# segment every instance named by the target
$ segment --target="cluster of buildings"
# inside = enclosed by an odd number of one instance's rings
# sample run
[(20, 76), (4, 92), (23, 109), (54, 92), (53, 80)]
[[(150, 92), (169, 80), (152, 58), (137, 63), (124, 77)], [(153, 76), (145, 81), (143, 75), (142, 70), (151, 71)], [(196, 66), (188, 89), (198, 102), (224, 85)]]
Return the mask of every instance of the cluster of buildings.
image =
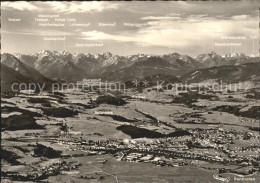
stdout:
[[(114, 140), (88, 141), (84, 140), (71, 142), (72, 141), (59, 141), (60, 144), (67, 144), (75, 146), (75, 150), (80, 150), (86, 152), (90, 155), (103, 154), (111, 154), (118, 158), (118, 160), (133, 162), (153, 163), (159, 166), (182, 166), (188, 164), (193, 160), (198, 160), (213, 163), (223, 164), (223, 167), (228, 164), (252, 168), (251, 171), (256, 171), (259, 166), (259, 161), (260, 159), (257, 155), (260, 151), (253, 145), (259, 143), (259, 139), (249, 132), (243, 131), (234, 131), (230, 132), (214, 129), (192, 129), (188, 130), (193, 134), (190, 138), (183, 137), (173, 137), (153, 139), (151, 142), (130, 140), (123, 139), (125, 140), (112, 139)], [(246, 139), (245, 138), (251, 142), (251, 148), (236, 148), (235, 150), (229, 147), (234, 141)], [(244, 152), (257, 152), (255, 155), (247, 156), (240, 154)]]
[(18, 172), (9, 172), (5, 173), (5, 176), (8, 177), (12, 177), (12, 180), (21, 181), (28, 181), (39, 180), (43, 180), (49, 177), (50, 176), (54, 176), (59, 174), (63, 172), (72, 172), (76, 170), (78, 168), (79, 164), (80, 163), (72, 162), (68, 162), (64, 161), (61, 159), (56, 159), (49, 163), (44, 163), (38, 167), (38, 166), (33, 169), (32, 171), (24, 173), (20, 171)]

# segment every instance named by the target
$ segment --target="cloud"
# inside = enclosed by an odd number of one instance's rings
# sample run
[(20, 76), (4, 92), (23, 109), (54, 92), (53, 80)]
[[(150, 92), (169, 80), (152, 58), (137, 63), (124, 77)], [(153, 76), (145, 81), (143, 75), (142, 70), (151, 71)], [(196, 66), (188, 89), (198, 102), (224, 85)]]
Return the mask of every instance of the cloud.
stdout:
[(115, 3), (103, 2), (98, 1), (80, 2), (62, 2), (55, 1), (51, 2), (45, 2), (49, 5), (50, 5), (53, 10), (56, 11), (68, 13), (74, 13), (93, 12), (101, 12), (105, 10), (112, 9), (117, 9), (118, 7), (119, 6)]
[(2, 30), (1, 33), (4, 34), (10, 34), (25, 35), (40, 36), (69, 36), (73, 35), (73, 34), (69, 32), (65, 32), (56, 30), (49, 30), (33, 32), (34, 31), (18, 31), (16, 32), (12, 31), (8, 31)]
[(29, 2), (23, 1), (19, 1), (17, 2), (2, 2), (2, 5), (1, 5), (3, 9), (10, 9), (23, 10), (21, 11), (25, 10), (29, 10), (30, 11), (39, 9), (37, 8), (38, 7)]
[(234, 20), (245, 20), (249, 18), (249, 16), (247, 15), (237, 15), (230, 17)]
[[(79, 39), (91, 42), (110, 40), (109, 45), (116, 44), (108, 48), (123, 52), (125, 48), (120, 45), (136, 47), (128, 52), (141, 51), (137, 45), (143, 46), (141, 49), (153, 50), (155, 52), (159, 50), (185, 50), (201, 52), (200, 48), (206, 50), (211, 49), (212, 42), (217, 41), (222, 41), (220, 36), (251, 36), (258, 35), (259, 18), (258, 15), (259, 0), (252, 4), (242, 1), (239, 3), (224, 2), (220, 3), (216, 2), (209, 3), (195, 2), (155, 2), (151, 3), (145, 2), (106, 2), (102, 1), (80, 2), (60, 2), (56, 1), (52, 2), (6, 2), (2, 3), (2, 8), (9, 10), (3, 13), (3, 29), (10, 31), (8, 36), (7, 32), (3, 32), (6, 40), (12, 43), (13, 23), (8, 21), (7, 17), (13, 17), (16, 12), (21, 16), (23, 23), (17, 24), (16, 29), (17, 30), (16, 34), (22, 34), (28, 38), (27, 35), (37, 35), (41, 36), (54, 35), (65, 35), (54, 30), (63, 30), (72, 34), (69, 40), (71, 44)], [(90, 27), (67, 27), (63, 29), (56, 27), (51, 27), (47, 29), (39, 28), (35, 22), (31, 20), (40, 13), (59, 14), (65, 18), (74, 13), (72, 17), (77, 19), (77, 23), (89, 23)], [(107, 28), (99, 26), (98, 22), (111, 23), (116, 23), (116, 26)], [(128, 22), (134, 24), (140, 24), (140, 26), (123, 26)], [(247, 48), (247, 42), (240, 49)], [(20, 38), (23, 36), (17, 36), (16, 39)], [(251, 41), (249, 38), (250, 45), (251, 47)], [(163, 11), (155, 11), (159, 9)], [(46, 32), (50, 28), (50, 32)]]
[(58, 12), (67, 13), (75, 13), (94, 12), (101, 12), (105, 10), (112, 9), (117, 9), (119, 5), (115, 3), (105, 2), (96, 1), (80, 2), (61, 2), (57, 1), (39, 2), (34, 2), (19, 1), (15, 2), (3, 2), (2, 4), (2, 8), (5, 9), (12, 9), (24, 11), (24, 10), (33, 11), (46, 11), (46, 10)]
[(90, 40), (111, 40), (125, 42), (132, 42), (135, 40), (130, 36), (124, 36), (108, 34), (106, 33), (94, 30), (95, 31), (82, 32), (82, 36), (83, 36), (85, 37), (81, 39)]
[[(190, 21), (187, 23), (188, 18), (184, 18), (178, 21), (172, 21), (171, 19), (163, 18), (156, 18), (157, 20), (152, 21), (157, 22), (149, 26), (140, 28), (141, 29), (124, 32), (120, 34), (116, 34), (110, 31), (106, 32), (97, 31), (97, 30), (85, 32), (82, 32), (82, 40), (110, 40), (118, 42), (129, 42), (143, 46), (149, 47), (154, 46), (182, 49), (188, 47), (196, 47), (199, 45), (212, 45), (212, 39), (219, 40), (221, 36), (226, 35), (232, 36), (237, 35), (244, 36), (255, 35), (256, 29), (256, 22), (247, 20), (235, 21), (231, 19), (220, 20), (215, 18), (209, 17), (206, 15), (197, 15), (195, 16), (188, 16), (194, 18), (194, 20), (198, 19), (204, 19), (207, 21)], [(238, 26), (241, 29), (237, 29)], [(148, 21), (151, 20), (147, 18)]]
[(183, 13), (182, 14), (172, 13), (171, 13), (166, 16), (151, 16), (141, 17), (141, 20), (158, 21), (181, 21), (194, 22), (205, 21), (215, 19), (214, 17), (211, 17), (207, 14), (191, 14), (191, 15)]
[(146, 16), (148, 17), (143, 17), (140, 19), (145, 20), (175, 20), (181, 18), (179, 17), (165, 16)]
[[(169, 36), (172, 36), (175, 32), (175, 34), (179, 32), (180, 31), (173, 29), (165, 30), (161, 30), (157, 29), (159, 30), (153, 30), (140, 33), (136, 32), (129, 34), (119, 35), (115, 35), (102, 32), (98, 31), (94, 31), (82, 32), (82, 36), (84, 37), (79, 39), (88, 40), (96, 40), (94, 41), (103, 40), (111, 40), (119, 42), (132, 42), (139, 45), (146, 46), (167, 46), (172, 45), (169, 41)], [(178, 45), (182, 44), (179, 41)], [(182, 41), (183, 44), (186, 41)]]

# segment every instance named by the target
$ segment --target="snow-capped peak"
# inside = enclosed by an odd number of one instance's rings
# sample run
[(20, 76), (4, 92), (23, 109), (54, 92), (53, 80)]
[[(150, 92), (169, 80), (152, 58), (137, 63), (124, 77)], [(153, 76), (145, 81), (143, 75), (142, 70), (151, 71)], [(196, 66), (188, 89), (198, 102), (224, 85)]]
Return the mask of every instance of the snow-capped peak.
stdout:
[(106, 58), (112, 57), (112, 53), (108, 52), (104, 52), (106, 53), (103, 53), (103, 56)]
[(44, 49), (41, 53), (40, 51), (40, 54), (47, 55), (52, 55), (52, 52), (48, 50)]

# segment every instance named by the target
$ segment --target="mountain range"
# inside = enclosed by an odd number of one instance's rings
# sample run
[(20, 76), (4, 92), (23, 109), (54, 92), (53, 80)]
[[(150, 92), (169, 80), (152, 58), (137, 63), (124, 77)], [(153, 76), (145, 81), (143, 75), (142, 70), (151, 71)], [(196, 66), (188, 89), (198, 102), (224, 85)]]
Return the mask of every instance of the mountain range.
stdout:
[(6, 53), (1, 56), (1, 63), (6, 66), (15, 71), (28, 78), (31, 78), (29, 79), (35, 81), (48, 82), (46, 83), (51, 82), (51, 79), (50, 79), (39, 72), (39, 71), (32, 67), (22, 62), (13, 55), (11, 54)]
[(250, 63), (247, 63), (239, 65), (224, 65), (217, 67), (205, 68), (193, 71), (182, 75), (180, 79), (188, 83), (197, 83), (209, 80), (221, 81), (224, 83), (237, 83), (247, 81), (252, 81), (256, 83), (260, 83), (260, 62), (254, 62)]
[(109, 52), (95, 55), (90, 54), (78, 53), (73, 54), (65, 51), (60, 52), (56, 51), (43, 50), (43, 51), (31, 55), (21, 54), (13, 54), (5, 53), (1, 55), (1, 64), (6, 66), (25, 77), (35, 81), (46, 82), (51, 82), (52, 80), (67, 81), (77, 81), (86, 78), (100, 78), (104, 81), (127, 81), (137, 79), (141, 79), (149, 76), (161, 74), (180, 77), (189, 79), (188, 75), (197, 70), (201, 70), (205, 71), (209, 68), (215, 67), (226, 68), (223, 66), (236, 67), (250, 63), (260, 63), (260, 56), (248, 56), (242, 53), (238, 53), (221, 56), (214, 52), (199, 55), (194, 58), (187, 55), (182, 55), (178, 53), (173, 53), (157, 56), (158, 55), (140, 54), (125, 56), (114, 55)]

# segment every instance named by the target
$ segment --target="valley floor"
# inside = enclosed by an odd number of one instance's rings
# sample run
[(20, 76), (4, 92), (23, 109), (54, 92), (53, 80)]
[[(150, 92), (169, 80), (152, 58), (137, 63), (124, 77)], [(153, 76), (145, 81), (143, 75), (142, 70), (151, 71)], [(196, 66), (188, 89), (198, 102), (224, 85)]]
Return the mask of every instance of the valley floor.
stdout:
[(45, 93), (29, 95), (23, 94), (12, 97), (2, 97), (2, 156), (1, 165), (3, 182), (153, 182), (222, 182), (251, 181), (256, 182), (260, 181), (259, 166), (259, 113), (253, 112), (259, 105), (259, 99), (250, 99), (244, 96), (248, 94), (243, 91), (228, 93), (210, 93), (204, 92), (196, 96), (196, 101), (188, 103), (183, 100), (174, 100), (185, 96), (178, 96), (173, 92), (159, 92), (151, 89), (142, 91), (135, 97), (136, 91), (130, 90), (120, 96), (127, 104), (117, 105), (93, 102), (102, 94), (94, 92), (70, 91), (54, 93)]

